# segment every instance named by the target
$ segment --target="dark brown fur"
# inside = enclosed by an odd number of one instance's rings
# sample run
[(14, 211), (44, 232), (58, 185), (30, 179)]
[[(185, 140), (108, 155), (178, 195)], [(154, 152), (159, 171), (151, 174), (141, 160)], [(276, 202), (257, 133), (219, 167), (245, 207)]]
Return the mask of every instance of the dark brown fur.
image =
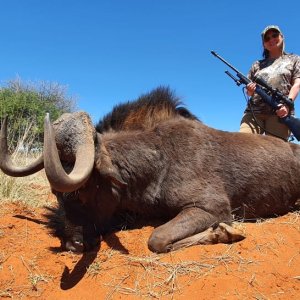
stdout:
[(217, 226), (220, 222), (231, 223), (233, 214), (240, 219), (263, 218), (286, 213), (292, 209), (300, 195), (300, 146), (287, 143), (275, 138), (238, 133), (230, 133), (212, 129), (197, 121), (180, 118), (160, 122), (153, 128), (142, 131), (114, 132), (98, 135), (98, 147), (95, 170), (86, 185), (78, 191), (78, 199), (85, 207), (85, 211), (89, 213), (89, 221), (102, 230), (114, 215), (122, 211), (130, 211), (150, 217), (163, 217), (169, 221), (155, 229), (149, 240), (149, 247), (152, 251), (163, 252), (176, 248), (177, 243), (183, 239)]
[[(160, 122), (180, 117), (186, 118), (199, 121), (196, 117), (185, 108), (179, 98), (167, 87), (158, 87), (152, 91), (141, 96), (136, 100), (120, 104), (114, 107), (112, 111), (101, 119), (96, 126), (97, 133), (105, 133), (113, 131), (131, 131), (151, 129)], [(59, 205), (58, 209), (50, 209), (48, 216), (50, 221), (49, 225), (53, 232), (61, 238), (63, 247), (73, 251), (81, 251), (83, 247), (89, 250), (97, 241), (97, 236), (114, 228), (118, 228), (128, 226), (128, 216), (131, 221), (132, 212), (122, 212), (119, 214), (115, 214), (113, 220), (106, 221), (106, 225), (96, 226), (94, 221), (90, 222), (91, 218), (90, 213), (89, 202), (81, 204), (78, 200), (78, 191), (70, 193), (61, 193), (53, 191), (56, 193)], [(57, 145), (62, 149), (66, 145)], [(64, 163), (66, 169), (70, 169), (68, 165)], [(67, 125), (69, 129), (75, 126)], [(62, 150), (61, 159), (64, 154)], [(93, 190), (89, 193), (93, 194)], [(70, 151), (65, 151), (69, 154)]]
[[(174, 98), (168, 97), (169, 105), (158, 108), (152, 105), (144, 106), (144, 99), (138, 103), (131, 103), (120, 106), (105, 118), (99, 126), (95, 146), (96, 155), (94, 170), (85, 185), (78, 190), (70, 193), (56, 193), (65, 218), (63, 245), (69, 250), (79, 251), (93, 247), (99, 241), (99, 237), (112, 227), (111, 220), (120, 213), (129, 212), (151, 218), (161, 218), (167, 221), (153, 231), (148, 243), (150, 250), (157, 252), (163, 252), (201, 242), (201, 234), (211, 229), (217, 228), (220, 223), (232, 223), (233, 217), (243, 220), (268, 217), (284, 214), (293, 209), (300, 194), (300, 146), (282, 141), (272, 137), (220, 131), (209, 127), (196, 120), (186, 109), (182, 110), (175, 105)], [(64, 126), (60, 126), (57, 133), (64, 140)], [(58, 145), (61, 157), (65, 156), (64, 147)], [(218, 242), (217, 236), (210, 241)], [(66, 135), (66, 140), (72, 138)]]
[(196, 116), (190, 113), (182, 104), (179, 98), (175, 96), (173, 92), (169, 88), (163, 87), (159, 87), (154, 90), (141, 96), (136, 100), (120, 104), (114, 107), (112, 111), (103, 118), (96, 126), (97, 132), (102, 133), (112, 130), (116, 131), (143, 130), (155, 126), (157, 123), (180, 116), (191, 119), (197, 120)]

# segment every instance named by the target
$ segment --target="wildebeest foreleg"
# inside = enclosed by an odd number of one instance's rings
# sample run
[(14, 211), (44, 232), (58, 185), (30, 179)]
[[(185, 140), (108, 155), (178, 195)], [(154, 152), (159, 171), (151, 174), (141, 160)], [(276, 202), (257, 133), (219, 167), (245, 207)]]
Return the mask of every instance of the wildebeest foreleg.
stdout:
[(225, 223), (220, 223), (217, 228), (214, 229), (211, 227), (204, 231), (174, 243), (171, 246), (171, 250), (176, 250), (182, 248), (201, 244), (206, 245), (220, 243), (231, 243), (240, 241), (245, 238), (241, 231)]
[(170, 221), (155, 229), (149, 239), (148, 244), (149, 250), (160, 253), (178, 249), (180, 248), (198, 244), (209, 244), (234, 242), (243, 239), (244, 237), (239, 231), (224, 223), (211, 214), (199, 208), (194, 207), (194, 208), (185, 209)]

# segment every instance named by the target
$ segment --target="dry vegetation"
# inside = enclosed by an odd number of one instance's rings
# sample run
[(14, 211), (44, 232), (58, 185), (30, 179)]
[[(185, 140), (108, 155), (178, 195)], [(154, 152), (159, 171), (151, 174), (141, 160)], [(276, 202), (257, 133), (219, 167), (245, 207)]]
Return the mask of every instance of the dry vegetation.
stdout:
[(49, 195), (49, 186), (45, 175), (43, 171), (27, 177), (22, 177), (18, 178), (14, 177), (9, 177), (5, 175), (0, 171), (0, 180), (1, 184), (0, 191), (0, 199), (1, 203), (8, 202), (8, 203), (15, 202), (21, 203), (27, 206), (34, 207), (42, 207), (48, 202), (47, 199)]
[[(17, 201), (33, 207), (41, 206), (45, 204), (45, 195), (49, 195), (49, 186), (44, 172), (42, 171), (33, 175), (25, 177), (11, 177), (7, 176), (0, 170), (0, 199), (1, 203), (6, 202), (12, 202)], [(36, 137), (31, 131), (31, 129), (35, 124), (29, 121), (20, 132), (13, 133), (12, 131), (8, 130), (8, 140), (13, 140), (17, 139), (18, 142), (16, 147), (11, 154), (12, 159), (16, 165), (22, 166), (28, 164), (39, 156), (42, 152), (31, 152), (30, 150), (36, 138)], [(11, 148), (12, 148), (12, 145), (7, 145)]]

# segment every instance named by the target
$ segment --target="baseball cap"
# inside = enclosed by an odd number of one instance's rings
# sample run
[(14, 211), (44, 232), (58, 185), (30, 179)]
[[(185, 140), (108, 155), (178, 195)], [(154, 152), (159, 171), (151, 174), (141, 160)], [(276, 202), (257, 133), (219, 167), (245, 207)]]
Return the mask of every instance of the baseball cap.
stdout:
[(268, 26), (263, 30), (261, 34), (262, 38), (264, 38), (264, 37), (267, 32), (267, 31), (271, 30), (275, 30), (279, 32), (281, 35), (282, 33), (280, 29), (277, 25), (270, 25)]

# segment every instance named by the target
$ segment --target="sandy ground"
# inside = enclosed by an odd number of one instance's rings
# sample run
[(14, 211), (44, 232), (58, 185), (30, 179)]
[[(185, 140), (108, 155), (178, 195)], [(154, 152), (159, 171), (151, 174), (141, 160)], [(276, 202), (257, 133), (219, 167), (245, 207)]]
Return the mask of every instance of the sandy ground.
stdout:
[(300, 213), (294, 212), (284, 216), (255, 223), (239, 224), (246, 235), (246, 240), (230, 245), (221, 244), (206, 246), (195, 246), (166, 254), (158, 255), (150, 252), (147, 247), (147, 240), (153, 228), (149, 226), (126, 231), (122, 231), (106, 236), (99, 250), (81, 255), (61, 251), (59, 239), (51, 235), (45, 224), (44, 210), (25, 207), (18, 204), (1, 204), (0, 211), (0, 299), (70, 299), (74, 300), (85, 299), (261, 299), (300, 299)]

